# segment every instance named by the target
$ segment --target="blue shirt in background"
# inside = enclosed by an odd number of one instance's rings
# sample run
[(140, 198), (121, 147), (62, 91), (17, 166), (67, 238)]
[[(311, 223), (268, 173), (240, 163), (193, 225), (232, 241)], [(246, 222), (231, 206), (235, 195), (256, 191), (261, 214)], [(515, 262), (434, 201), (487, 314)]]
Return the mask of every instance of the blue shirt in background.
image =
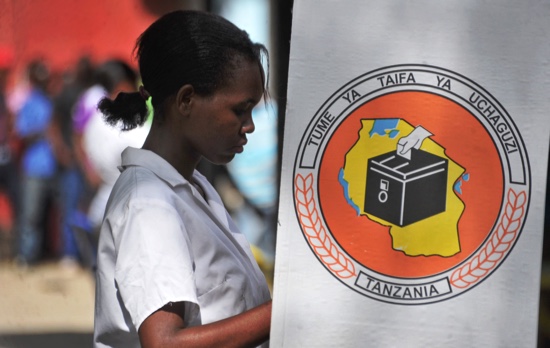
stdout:
[(32, 143), (25, 149), (22, 160), (23, 162), (23, 171), (26, 176), (45, 178), (51, 177), (55, 174), (56, 168), (56, 161), (51, 146), (46, 138), (46, 134), (52, 118), (53, 105), (50, 99), (40, 90), (34, 89), (29, 94), (21, 109), (17, 114), (15, 128), (18, 135), (22, 137), (38, 136), (38, 140)]

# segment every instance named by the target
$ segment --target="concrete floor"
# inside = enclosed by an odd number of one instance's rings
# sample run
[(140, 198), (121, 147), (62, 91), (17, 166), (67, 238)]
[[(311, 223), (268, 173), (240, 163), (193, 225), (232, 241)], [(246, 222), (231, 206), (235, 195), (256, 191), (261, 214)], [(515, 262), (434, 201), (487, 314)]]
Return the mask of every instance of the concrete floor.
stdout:
[(76, 267), (63, 266), (56, 262), (48, 262), (34, 267), (22, 268), (16, 266), (10, 262), (1, 262), (0, 267), (0, 348), (55, 347), (80, 347), (84, 348), (92, 346), (94, 292), (94, 280), (92, 275), (89, 271)]

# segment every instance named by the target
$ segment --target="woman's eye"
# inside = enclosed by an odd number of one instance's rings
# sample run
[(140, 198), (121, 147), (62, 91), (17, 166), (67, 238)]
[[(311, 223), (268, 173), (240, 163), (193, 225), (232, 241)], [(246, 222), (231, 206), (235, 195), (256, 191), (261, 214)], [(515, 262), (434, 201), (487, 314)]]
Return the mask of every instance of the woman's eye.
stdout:
[(254, 104), (250, 102), (245, 102), (247, 103), (242, 103), (235, 105), (234, 106), (233, 111), (236, 115), (240, 117), (245, 116), (251, 113), (255, 105), (256, 104)]
[(246, 114), (247, 113), (247, 109), (235, 109), (234, 112), (237, 116), (242, 116)]

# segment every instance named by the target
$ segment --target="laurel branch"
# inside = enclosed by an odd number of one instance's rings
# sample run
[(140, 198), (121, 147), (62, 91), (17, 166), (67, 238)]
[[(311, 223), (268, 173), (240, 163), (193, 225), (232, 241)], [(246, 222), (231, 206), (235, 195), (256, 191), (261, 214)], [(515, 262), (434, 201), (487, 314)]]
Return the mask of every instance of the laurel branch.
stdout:
[(328, 236), (322, 223), (314, 200), (313, 183), (313, 177), (310, 173), (305, 179), (302, 175), (298, 174), (295, 181), (295, 190), (296, 206), (301, 226), (314, 252), (327, 267), (340, 278), (348, 278), (356, 275), (354, 265), (344, 254), (340, 252), (336, 246)]
[(465, 288), (475, 283), (493, 269), (511, 247), (517, 236), (521, 226), (521, 221), (525, 214), (525, 205), (527, 201), (527, 197), (525, 192), (515, 193), (511, 188), (506, 196), (508, 200), (502, 217), (496, 231), (492, 236), (484, 248), (469, 262), (453, 272), (449, 280), (453, 286), (459, 288)]

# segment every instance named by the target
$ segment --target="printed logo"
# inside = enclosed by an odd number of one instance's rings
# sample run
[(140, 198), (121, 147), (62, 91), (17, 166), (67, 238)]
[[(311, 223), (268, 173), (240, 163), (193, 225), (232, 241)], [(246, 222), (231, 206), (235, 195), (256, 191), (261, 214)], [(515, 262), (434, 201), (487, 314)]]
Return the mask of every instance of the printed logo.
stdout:
[(317, 111), (302, 138), (297, 154), (294, 169), (294, 200), (297, 217), (305, 238), (314, 253), (327, 270), (348, 287), (370, 298), (396, 304), (425, 304), (450, 299), (472, 289), (497, 270), (517, 242), (526, 219), (530, 196), (530, 175), (528, 159), (523, 141), (510, 116), (495, 98), (473, 81), (452, 71), (428, 65), (398, 65), (375, 70), (353, 80), (333, 94)]

